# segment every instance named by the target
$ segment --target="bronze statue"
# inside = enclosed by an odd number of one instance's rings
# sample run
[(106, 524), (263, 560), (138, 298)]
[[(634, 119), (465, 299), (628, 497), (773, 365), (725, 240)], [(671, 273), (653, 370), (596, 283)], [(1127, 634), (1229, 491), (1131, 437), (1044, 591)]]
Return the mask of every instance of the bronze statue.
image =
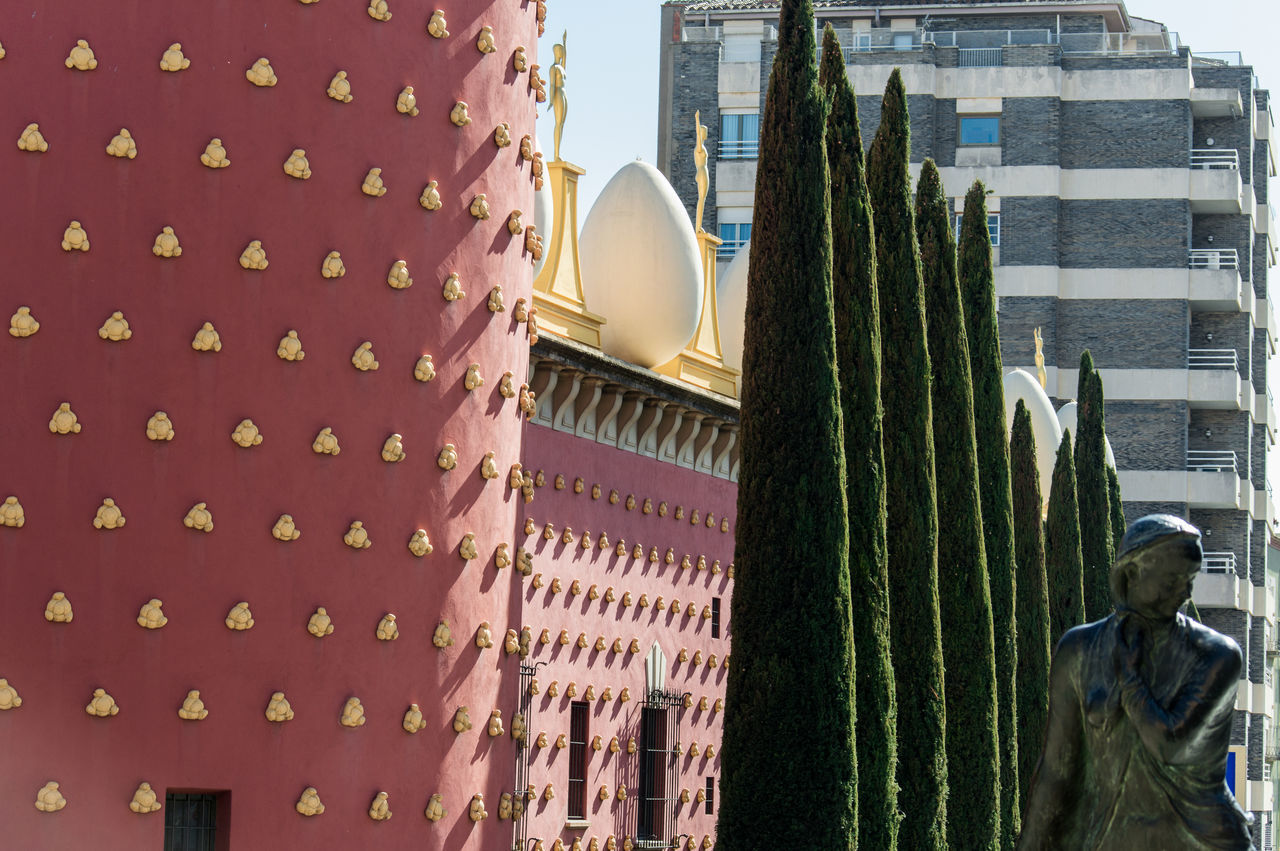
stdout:
[(1250, 818), (1242, 811), (1224, 782), (1234, 702), (1243, 662), (1239, 646), (1231, 639), (1179, 613), (1188, 597), (1202, 558), (1199, 530), (1171, 515), (1150, 515), (1132, 523), (1123, 538), (1109, 578), (1117, 610), (1106, 618), (1070, 629), (1059, 642), (1052, 664), (1046, 741), (1032, 784), (1018, 849), (1111, 849), (1129, 851), (1183, 849), (1250, 849)]

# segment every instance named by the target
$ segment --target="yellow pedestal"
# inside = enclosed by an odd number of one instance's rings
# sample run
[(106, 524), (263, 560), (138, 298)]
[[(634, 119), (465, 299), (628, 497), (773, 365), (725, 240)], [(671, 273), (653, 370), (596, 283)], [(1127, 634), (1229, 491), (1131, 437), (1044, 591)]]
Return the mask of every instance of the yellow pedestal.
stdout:
[(607, 320), (587, 310), (582, 287), (578, 246), (577, 201), (577, 181), (586, 170), (565, 161), (553, 161), (547, 165), (552, 190), (554, 218), (545, 262), (534, 284), (534, 304), (538, 309), (538, 329), (599, 349), (601, 345), (601, 327)]
[(657, 372), (716, 393), (737, 398), (740, 371), (727, 366), (723, 361), (718, 325), (718, 309), (716, 295), (716, 253), (723, 240), (701, 230), (697, 234), (703, 270), (703, 308), (695, 334), (682, 352), (666, 364), (656, 367)]

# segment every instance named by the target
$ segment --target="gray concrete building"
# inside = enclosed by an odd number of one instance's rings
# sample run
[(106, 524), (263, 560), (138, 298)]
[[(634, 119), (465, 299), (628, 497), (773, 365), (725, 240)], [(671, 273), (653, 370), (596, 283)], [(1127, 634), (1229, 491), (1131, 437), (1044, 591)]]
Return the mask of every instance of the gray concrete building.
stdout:
[[(1240, 54), (1197, 53), (1194, 33), (1179, 33), (1130, 13), (1123, 2), (1023, 2), (814, 0), (820, 27), (830, 22), (841, 39), (867, 143), (877, 127), (881, 92), (893, 67), (900, 67), (909, 97), (913, 166), (933, 157), (958, 207), (975, 178), (988, 186), (1004, 365), (1034, 370), (1033, 329), (1042, 329), (1048, 393), (1057, 409), (1075, 396), (1080, 354), (1089, 348), (1106, 384), (1107, 423), (1129, 520), (1159, 510), (1185, 516), (1203, 530), (1207, 558), (1193, 596), (1206, 623), (1236, 638), (1247, 656), (1246, 672), (1239, 685), (1229, 781), (1243, 806), (1255, 814), (1257, 845), (1272, 846), (1272, 763), (1280, 754), (1275, 730), (1276, 578), (1267, 572), (1265, 551), (1276, 514), (1266, 465), (1276, 437), (1276, 412), (1266, 380), (1280, 329), (1266, 279), (1276, 260), (1276, 224), (1267, 186), (1277, 167), (1268, 94)], [(695, 0), (662, 7), (658, 165), (694, 211), (694, 113), (708, 126), (713, 165), (704, 226), (724, 240), (720, 259), (725, 262), (749, 239), (759, 126), (777, 35), (777, 0)]]

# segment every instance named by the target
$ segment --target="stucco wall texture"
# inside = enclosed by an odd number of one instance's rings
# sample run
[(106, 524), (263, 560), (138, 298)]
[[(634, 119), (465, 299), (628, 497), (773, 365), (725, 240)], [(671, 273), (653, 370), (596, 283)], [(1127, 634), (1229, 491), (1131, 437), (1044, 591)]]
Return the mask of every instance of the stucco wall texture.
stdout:
[[(575, 836), (596, 837), (635, 835), (640, 756), (625, 753), (630, 736), (641, 742), (640, 717), (646, 686), (645, 658), (657, 643), (666, 659), (664, 690), (689, 695), (691, 706), (679, 714), (679, 739), (684, 751), (678, 762), (677, 786), (668, 796), (687, 789), (692, 800), (675, 804), (676, 833), (713, 838), (718, 805), (719, 752), (723, 714), (715, 712), (715, 702), (725, 696), (730, 628), (729, 611), (737, 490), (733, 483), (616, 449), (586, 445), (583, 439), (544, 427), (529, 426), (526, 437), (526, 470), (543, 472), (545, 482), (521, 516), (533, 519), (534, 532), (521, 538), (545, 584), (537, 589), (528, 581), (522, 590), (526, 621), (535, 639), (527, 664), (537, 665), (540, 694), (534, 698), (530, 734), (546, 731), (552, 747), (530, 750), (529, 775), (539, 794), (552, 782), (558, 797), (549, 802), (541, 798), (529, 809), (529, 836), (543, 838), (547, 848), (559, 836), (568, 848)], [(589, 705), (588, 740), (601, 735), (603, 750), (587, 752), (587, 829), (562, 831), (567, 814), (568, 751), (553, 747), (558, 733), (569, 734), (571, 700), (583, 700), (587, 684), (594, 685), (597, 699)], [(711, 811), (692, 797), (713, 775), (717, 779)], [(716, 638), (702, 610), (720, 599), (720, 633)], [(607, 744), (617, 735), (623, 751), (611, 754)], [(628, 801), (617, 801), (617, 786), (627, 785)], [(593, 648), (599, 636), (611, 646), (600, 653)], [(568, 682), (577, 684), (578, 698), (566, 697)], [(560, 696), (549, 698), (546, 688), (555, 680)], [(575, 643), (582, 632), (591, 646), (581, 650)], [(606, 785), (612, 797), (602, 803), (597, 792)], [(612, 653), (612, 643), (620, 637), (625, 652)], [(599, 700), (605, 687), (612, 688), (612, 702)], [(571, 644), (559, 645), (560, 630), (567, 630)], [(554, 527), (554, 540), (542, 537), (547, 523)], [(580, 581), (581, 596), (570, 594), (572, 581)], [(543, 628), (549, 631), (550, 644), (537, 641)], [(624, 704), (618, 699), (624, 686), (632, 698)], [(595, 585), (601, 597), (591, 601), (587, 592)], [(627, 652), (633, 638), (638, 639), (639, 653)], [(550, 590), (554, 578), (561, 579), (561, 593)], [(573, 543), (563, 541), (566, 526), (573, 531)], [(618, 541), (625, 541), (626, 556), (616, 554)], [(605, 601), (607, 588), (613, 588), (616, 602)], [(564, 489), (556, 490), (556, 475), (564, 476)], [(600, 548), (600, 534), (608, 535), (609, 547)], [(626, 591), (632, 594), (631, 606), (621, 605)], [(709, 759), (704, 752), (709, 743), (717, 750)], [(581, 539), (589, 534), (592, 544), (584, 550)], [(644, 552), (640, 559), (631, 555), (638, 544)], [(680, 650), (687, 650), (687, 662), (678, 662)], [(583, 492), (575, 493), (574, 482), (580, 478)], [(647, 595), (649, 607), (639, 606), (641, 595)], [(655, 608), (660, 595), (667, 608)], [(710, 708), (699, 709), (704, 696)], [(692, 567), (681, 567), (686, 555)], [(696, 742), (699, 756), (689, 753)]]
[[(526, 369), (529, 339), (509, 305), (531, 295), (531, 259), (505, 225), (511, 209), (532, 210), (532, 178), (517, 141), (534, 130), (534, 94), (510, 61), (517, 44), (536, 62), (535, 4), (473, 0), (448, 9), (449, 39), (432, 39), (425, 30), (432, 7), (392, 3), (393, 20), (376, 21), (360, 3), (195, 4), (0, 3), (0, 112), (7, 141), (0, 149), (0, 304), (5, 318), (24, 304), (41, 323), (33, 337), (0, 336), (5, 401), (0, 411), (0, 497), (19, 497), (26, 525), (0, 529), (0, 673), (22, 694), (22, 707), (0, 713), (0, 845), (21, 848), (162, 848), (164, 814), (134, 815), (127, 806), (135, 788), (230, 791), (229, 848), (496, 848), (510, 844), (511, 824), (496, 818), (499, 795), (510, 788), (515, 751), (510, 737), (489, 738), (484, 724), (495, 707), (508, 723), (516, 705), (516, 660), (499, 649), (504, 628), (520, 623), (519, 579), (492, 566), (496, 546), (515, 541), (518, 496), (505, 482), (522, 444), (517, 402), (497, 393), (501, 373)], [(87, 39), (99, 63), (92, 71), (69, 70), (63, 62), (78, 39)], [(59, 781), (67, 808), (49, 815), (33, 807), (38, 788)], [(189, 689), (199, 689), (210, 713), (204, 721), (181, 721), (176, 713)], [(49, 418), (65, 400), (83, 424), (78, 434), (51, 434)], [(274, 725), (262, 713), (273, 691), (285, 691), (297, 718)], [(162, 598), (169, 624), (150, 631), (135, 624), (139, 606)], [(124, 511), (126, 527), (95, 530), (95, 510), (109, 496)], [(73, 623), (46, 623), (45, 602), (58, 590), (75, 606)], [(133, 333), (127, 341), (104, 341), (97, 330), (113, 311), (122, 311)], [(155, 411), (167, 412), (177, 433), (172, 441), (148, 441), (144, 426)], [(84, 707), (99, 686), (117, 699), (118, 716), (93, 718)], [(37, 122), (50, 147), (40, 154), (13, 145), (27, 122)], [(246, 272), (236, 260), (255, 238), (267, 250), (269, 269)], [(136, 159), (109, 157), (103, 150), (123, 126), (137, 142)], [(59, 243), (71, 219), (83, 223), (90, 251), (63, 252)], [(304, 787), (316, 786), (327, 811), (307, 819), (293, 809)], [(222, 139), (232, 166), (206, 169), (199, 156), (213, 136)], [(181, 257), (153, 256), (152, 241), (168, 225), (181, 241)], [(245, 450), (229, 438), (243, 418), (252, 418), (265, 440)], [(183, 526), (188, 508), (204, 501), (216, 526), (207, 534)], [(321, 640), (305, 630), (314, 608), (325, 605), (337, 630)], [(291, 329), (298, 330), (306, 361), (278, 359), (276, 344)], [(356, 729), (338, 724), (343, 705), (353, 695), (362, 701), (368, 723)], [(256, 625), (232, 632), (223, 620), (237, 601), (249, 602)], [(306, 149), (311, 179), (289, 178), (281, 167), (294, 148)], [(274, 87), (255, 87), (244, 72), (267, 56), (279, 80)], [(178, 73), (160, 71), (161, 54), (176, 40), (192, 64)], [(221, 351), (194, 351), (191, 339), (207, 320), (221, 335)], [(366, 812), (377, 791), (388, 791), (395, 819), (375, 823)], [(283, 544), (270, 531), (281, 513), (292, 514), (303, 536)], [(346, 70), (355, 100), (343, 104), (325, 95), (337, 71)], [(385, 282), (395, 260), (405, 260), (416, 284), (398, 291)], [(429, 531), (435, 553), (416, 559), (405, 546), (418, 527)], [(316, 454), (311, 443), (325, 426), (340, 438), (341, 455)], [(379, 453), (391, 433), (402, 433), (407, 459), (386, 464)], [(428, 727), (412, 736), (400, 724), (410, 702), (420, 704)], [(429, 180), (438, 180), (444, 208), (428, 213), (417, 198)], [(382, 168), (386, 197), (362, 195), (361, 182), (372, 167)], [(399, 640), (378, 641), (374, 629), (388, 611), (399, 616)], [(320, 264), (335, 249), (346, 264), (345, 278), (323, 279)], [(460, 274), (466, 297), (446, 303), (440, 287), (450, 271)], [(443, 651), (432, 646), (432, 630), (447, 617), (457, 642)], [(374, 544), (357, 552), (342, 537), (358, 519)], [(471, 639), (481, 620), (493, 624), (496, 648), (480, 651)], [(474, 729), (456, 736), (449, 724), (458, 705), (469, 705)], [(414, 380), (414, 364), (429, 352), (439, 374), (430, 384)], [(354, 369), (351, 354), (371, 341), (378, 371)], [(432, 793), (442, 794), (448, 815), (433, 825), (422, 813)], [(415, 85), (419, 116), (396, 112), (397, 93)], [(477, 472), (484, 452), (494, 450), (502, 477), (487, 482)], [(445, 473), (435, 460), (446, 441), (457, 445), (458, 467)], [(474, 825), (466, 813), (475, 793), (483, 793), (490, 818)], [(471, 393), (461, 383), (469, 363), (478, 363), (487, 383)], [(486, 193), (493, 217), (479, 222), (467, 210), (477, 193)], [(472, 124), (460, 129), (448, 119), (456, 101), (468, 102)], [(485, 56), (475, 46), (482, 25), (492, 26), (497, 50)], [(457, 550), (465, 533), (474, 533), (480, 558), (464, 562)], [(509, 310), (490, 313), (486, 296), (499, 283)], [(492, 134), (507, 121), (516, 144), (499, 150)]]

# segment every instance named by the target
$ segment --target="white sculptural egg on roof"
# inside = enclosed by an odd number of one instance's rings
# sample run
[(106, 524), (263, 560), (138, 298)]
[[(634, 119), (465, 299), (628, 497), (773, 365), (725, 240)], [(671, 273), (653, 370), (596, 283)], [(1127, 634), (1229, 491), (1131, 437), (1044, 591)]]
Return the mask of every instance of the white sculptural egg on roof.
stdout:
[[(1072, 437), (1073, 451), (1075, 446), (1077, 429), (1077, 404), (1074, 400), (1063, 405), (1056, 413), (1061, 429), (1069, 429)], [(1116, 469), (1116, 464), (1114, 454), (1108, 438), (1104, 434), (1106, 465), (1112, 469)]]
[(717, 277), (716, 291), (719, 329), (723, 361), (728, 366), (741, 371), (743, 358), (750, 243), (740, 247), (722, 274)]
[(1036, 445), (1036, 460), (1040, 483), (1042, 503), (1048, 502), (1057, 452), (1062, 434), (1062, 430), (1049, 398), (1035, 377), (1022, 369), (1014, 369), (1006, 372), (1003, 378), (1003, 386), (1005, 402), (1006, 428), (1011, 429), (1018, 399), (1022, 398), (1032, 420), (1032, 430)]
[(605, 317), (607, 323), (601, 328), (603, 352), (648, 368), (668, 362), (686, 346), (696, 330), (703, 304), (699, 250), (687, 212), (671, 185), (655, 167), (637, 160), (622, 167), (602, 190), (584, 225), (579, 244), (584, 293), (587, 309)]
[[(534, 198), (534, 210), (533, 223), (536, 228), (536, 233), (542, 238), (544, 245), (550, 246), (554, 229), (554, 211), (552, 191), (548, 181), (543, 181), (541, 186), (535, 189)], [(540, 274), (548, 253), (544, 252), (534, 263), (533, 274), (535, 279)], [(532, 149), (536, 151), (541, 150), (535, 136)]]

